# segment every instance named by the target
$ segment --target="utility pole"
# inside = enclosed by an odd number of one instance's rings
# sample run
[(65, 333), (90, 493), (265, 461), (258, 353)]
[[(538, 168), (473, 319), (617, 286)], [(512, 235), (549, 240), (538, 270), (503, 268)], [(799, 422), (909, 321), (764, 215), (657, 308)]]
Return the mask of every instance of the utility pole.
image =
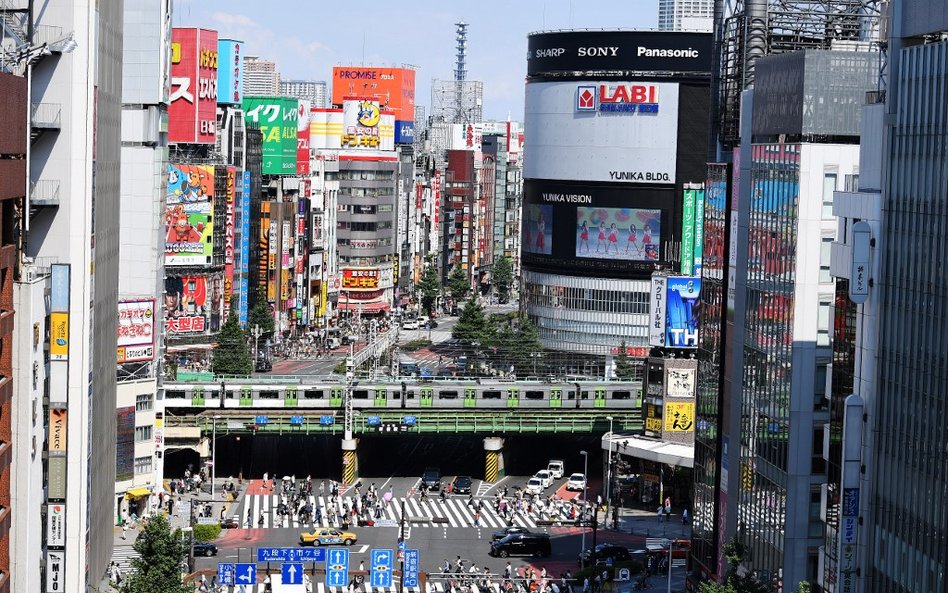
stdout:
[(188, 563), (188, 570), (190, 574), (194, 571), (194, 554), (193, 550), (194, 538), (194, 505), (197, 499), (193, 499), (190, 504), (189, 517), (189, 525), (190, 529), (189, 538)]
[(353, 422), (352, 393), (354, 374), (353, 344), (349, 343), (349, 353), (346, 359), (346, 378), (344, 396), (344, 439), (349, 440), (353, 439)]
[(399, 588), (399, 593), (404, 593), (405, 550), (403, 548), (405, 540), (404, 534), (405, 524), (405, 498), (402, 498), (400, 504), (401, 514), (399, 528), (399, 535), (397, 544), (400, 567)]
[(253, 336), (254, 340), (253, 357), (254, 355), (253, 364), (256, 365), (258, 357), (258, 344), (259, 338), (263, 332), (257, 323), (255, 324), (251, 331), (251, 335)]

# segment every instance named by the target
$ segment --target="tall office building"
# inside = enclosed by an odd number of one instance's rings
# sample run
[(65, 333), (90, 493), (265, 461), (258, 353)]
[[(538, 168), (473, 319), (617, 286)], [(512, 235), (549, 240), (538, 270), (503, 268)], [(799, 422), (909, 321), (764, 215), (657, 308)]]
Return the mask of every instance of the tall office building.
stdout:
[(301, 100), (309, 101), (314, 108), (321, 108), (328, 107), (328, 100), (329, 100), (327, 83), (325, 81), (307, 80), (279, 80), (279, 95), (283, 96), (294, 97)]
[(948, 489), (948, 427), (944, 421), (948, 388), (944, 343), (948, 328), (948, 282), (940, 270), (948, 252), (945, 242), (948, 219), (944, 146), (948, 138), (943, 98), (948, 89), (948, 44), (944, 40), (948, 17), (940, 0), (891, 4), (885, 90), (866, 95), (859, 186), (836, 194), (833, 206), (839, 220), (840, 235), (832, 252), (831, 271), (838, 279), (832, 375), (829, 468), (823, 504), (826, 526), (821, 587), (830, 593), (899, 593), (948, 591)]
[(658, 0), (658, 28), (662, 31), (700, 31), (711, 32), (713, 27), (713, 12), (714, 0)]
[(280, 83), (280, 75), (274, 62), (254, 56), (244, 56), (244, 65), (243, 94), (250, 96), (274, 96), (279, 93)]
[[(6, 275), (0, 298), (5, 311), (16, 309), (16, 344), (11, 345), (21, 377), (29, 381), (18, 383), (14, 413), (0, 422), (0, 439), (14, 444), (15, 471), (6, 470), (0, 484), (9, 484), (18, 492), (13, 505), (0, 488), (0, 502), (12, 512), (11, 546), (0, 546), (0, 589), (31, 593), (42, 591), (84, 591), (100, 584), (112, 553), (115, 470), (116, 334), (120, 232), (120, 170), (123, 34), (122, 2), (115, 0), (51, 2), (31, 15), (32, 2), (4, 2), (4, 11), (22, 9), (13, 20), (4, 14), (4, 30), (19, 29), (20, 68), (31, 62), (29, 93), (24, 102), (30, 107), (31, 143), (25, 165), (28, 184), (15, 166), (4, 167), (3, 177), (30, 189), (14, 215), (11, 210), (3, 238), (17, 237), (20, 252), (3, 246), (3, 267), (15, 268), (14, 275)], [(17, 439), (4, 432), (12, 417), (18, 418)], [(0, 357), (4, 376), (15, 378), (6, 358)], [(4, 82), (4, 95), (17, 91), (16, 81)], [(3, 134), (4, 144), (16, 143), (17, 133)], [(3, 109), (3, 117), (22, 122), (13, 112)], [(48, 418), (45, 432), (36, 426)], [(11, 553), (12, 571), (5, 565)]]

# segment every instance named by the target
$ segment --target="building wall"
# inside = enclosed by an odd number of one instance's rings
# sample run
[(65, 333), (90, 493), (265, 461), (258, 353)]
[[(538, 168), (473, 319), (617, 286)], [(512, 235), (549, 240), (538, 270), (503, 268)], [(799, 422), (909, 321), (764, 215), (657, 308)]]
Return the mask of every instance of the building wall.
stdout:
[[(156, 396), (157, 386), (155, 377), (138, 381), (124, 381), (117, 386), (116, 403), (117, 409), (131, 407), (135, 408), (135, 442), (133, 448), (133, 477), (121, 480), (116, 479), (114, 492), (115, 500), (113, 511), (114, 523), (129, 517), (133, 511), (141, 518), (144, 511), (157, 504), (157, 492), (161, 491), (154, 471), (156, 446), (155, 441)], [(154, 496), (131, 499), (125, 494), (131, 488), (143, 488), (154, 489)]]
[(713, 8), (714, 0), (659, 0), (658, 25), (659, 30), (666, 31), (711, 31), (713, 23)]

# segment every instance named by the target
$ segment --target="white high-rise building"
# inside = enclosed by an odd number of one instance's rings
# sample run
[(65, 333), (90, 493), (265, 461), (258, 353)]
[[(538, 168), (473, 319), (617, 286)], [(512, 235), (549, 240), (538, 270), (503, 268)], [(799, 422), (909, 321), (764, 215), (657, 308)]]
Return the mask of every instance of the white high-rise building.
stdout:
[(245, 56), (244, 61), (244, 84), (243, 91), (245, 96), (277, 96), (280, 86), (280, 75), (274, 62), (262, 59), (256, 56)]
[(659, 0), (658, 27), (659, 31), (702, 31), (711, 32), (713, 28), (713, 10), (714, 0)]
[(294, 97), (301, 100), (310, 101), (313, 107), (318, 108), (324, 108), (328, 106), (328, 89), (326, 81), (306, 80), (279, 80), (279, 96)]

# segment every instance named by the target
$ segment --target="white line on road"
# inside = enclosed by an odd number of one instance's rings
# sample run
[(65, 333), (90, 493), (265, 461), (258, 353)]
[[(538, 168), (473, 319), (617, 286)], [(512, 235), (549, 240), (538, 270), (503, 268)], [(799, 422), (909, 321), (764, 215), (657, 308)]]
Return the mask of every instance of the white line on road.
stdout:
[(362, 545), (356, 553), (358, 554), (362, 554), (366, 552), (368, 550), (369, 546), (370, 545)]
[(485, 483), (483, 481), (478, 489), (477, 496), (485, 496), (490, 490), (499, 485), (506, 480), (510, 476), (505, 476), (505, 477), (493, 484), (492, 484), (483, 491), (481, 489)]

